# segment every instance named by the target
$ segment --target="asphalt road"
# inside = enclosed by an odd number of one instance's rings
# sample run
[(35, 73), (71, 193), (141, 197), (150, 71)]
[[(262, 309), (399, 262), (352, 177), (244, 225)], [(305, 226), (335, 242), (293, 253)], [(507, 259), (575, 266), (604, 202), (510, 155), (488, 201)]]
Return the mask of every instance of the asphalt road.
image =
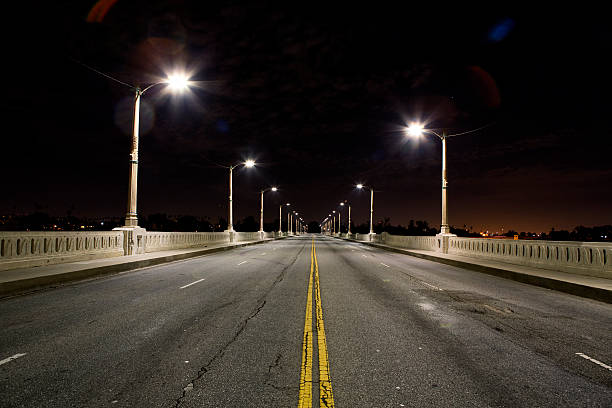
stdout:
[[(0, 301), (0, 407), (276, 407), (319, 406), (321, 367), (328, 367), (330, 381), (326, 404), (343, 407), (612, 407), (612, 305), (598, 302), (332, 238), (315, 235), (281, 240), (32, 293)], [(311, 289), (312, 335), (304, 336), (309, 285)], [(304, 390), (312, 390), (312, 403), (305, 397)], [(312, 381), (304, 376), (311, 365)], [(311, 337), (312, 349), (307, 347), (306, 337)]]

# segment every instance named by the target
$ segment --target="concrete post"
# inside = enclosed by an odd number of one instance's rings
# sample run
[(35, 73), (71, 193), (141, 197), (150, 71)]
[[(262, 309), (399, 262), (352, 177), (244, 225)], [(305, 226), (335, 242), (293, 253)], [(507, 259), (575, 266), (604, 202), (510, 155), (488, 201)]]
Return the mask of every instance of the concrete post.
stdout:
[(125, 227), (138, 227), (137, 210), (137, 189), (138, 167), (139, 130), (139, 124), (140, 102), (142, 92), (140, 88), (136, 88), (135, 94), (134, 105), (133, 133), (131, 153), (130, 156), (130, 167), (127, 211), (125, 219)]
[(348, 235), (352, 234), (351, 233), (351, 207), (349, 203), (348, 210)]
[(261, 197), (260, 216), (260, 228), (259, 232), (262, 233), (264, 232), (263, 223), (263, 217), (264, 199), (264, 190), (261, 190)]
[(442, 215), (440, 233), (436, 235), (438, 244), (436, 250), (437, 252), (448, 253), (450, 237), (457, 236), (454, 234), (451, 235), (447, 217), (447, 174), (446, 159), (447, 153), (446, 146), (447, 136), (444, 130), (441, 137), (442, 143)]
[(233, 189), (232, 184), (233, 170), (234, 166), (230, 166), (229, 171), (230, 169), (229, 176), (229, 218), (228, 231), (230, 232), (230, 236), (231, 238), (233, 231), (234, 233), (233, 224)]
[(373, 205), (374, 193), (372, 188), (370, 188), (371, 194), (371, 199), (370, 218), (370, 235), (374, 234), (373, 229)]
[(442, 138), (442, 201), (442, 208), (441, 231), (442, 234), (446, 234), (450, 233), (450, 229), (448, 224), (447, 213), (447, 178), (446, 155), (446, 135), (443, 131)]

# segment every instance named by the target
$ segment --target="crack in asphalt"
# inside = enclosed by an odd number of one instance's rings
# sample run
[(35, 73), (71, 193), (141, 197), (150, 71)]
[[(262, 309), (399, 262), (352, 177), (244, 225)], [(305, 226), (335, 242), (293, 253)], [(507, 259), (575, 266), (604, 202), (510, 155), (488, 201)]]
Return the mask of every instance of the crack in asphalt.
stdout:
[(298, 258), (305, 248), (305, 243), (297, 253), (288, 265), (284, 267), (269, 288), (258, 300), (258, 306), (243, 322), (232, 338), (222, 347), (214, 355), (205, 365), (200, 368), (196, 376), (183, 388), (182, 393), (176, 400), (174, 407), (176, 408), (180, 406), (187, 394), (194, 389), (195, 383), (201, 380), (205, 374), (210, 371), (209, 367), (218, 359), (222, 357), (230, 346), (235, 342), (245, 329), (248, 323), (252, 318), (256, 317), (266, 304), (267, 300), (266, 299), (270, 293), (284, 278), (289, 268), (294, 265)]
[(265, 377), (264, 384), (276, 390), (282, 391), (291, 390), (298, 390), (300, 387), (282, 386), (277, 386), (271, 382), (272, 371), (277, 368), (281, 368), (280, 361), (282, 357), (282, 353), (278, 353), (274, 362), (274, 363), (268, 366), (268, 371)]

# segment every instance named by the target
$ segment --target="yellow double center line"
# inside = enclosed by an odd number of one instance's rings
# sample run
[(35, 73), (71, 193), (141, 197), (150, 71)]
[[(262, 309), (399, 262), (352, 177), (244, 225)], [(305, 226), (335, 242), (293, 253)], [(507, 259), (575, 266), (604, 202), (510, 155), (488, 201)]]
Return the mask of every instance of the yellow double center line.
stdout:
[(305, 320), (303, 343), (299, 398), (298, 408), (312, 408), (312, 393), (313, 382), (312, 377), (313, 355), (313, 337), (315, 333), (313, 330), (313, 289), (314, 287), (315, 303), (316, 331), (319, 361), (319, 407), (334, 407), (334, 404), (326, 341), (321, 300), (319, 280), (319, 271), (314, 240), (312, 242), (311, 255), (310, 274), (307, 295), (306, 315)]

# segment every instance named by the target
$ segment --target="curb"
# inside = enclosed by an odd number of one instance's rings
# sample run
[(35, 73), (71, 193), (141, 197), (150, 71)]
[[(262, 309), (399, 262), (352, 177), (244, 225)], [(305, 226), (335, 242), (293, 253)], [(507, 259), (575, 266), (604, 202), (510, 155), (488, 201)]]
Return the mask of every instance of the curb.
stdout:
[(405, 249), (392, 247), (374, 243), (341, 238), (341, 239), (366, 245), (389, 251), (403, 254), (423, 259), (466, 269), (524, 283), (566, 293), (607, 303), (612, 304), (612, 291), (605, 289), (544, 277), (536, 276), (494, 267), (487, 266), (456, 260), (443, 258), (431, 255), (418, 253)]
[(198, 257), (248, 246), (255, 245), (275, 240), (288, 238), (286, 236), (272, 239), (260, 241), (256, 241), (200, 250), (188, 253), (163, 256), (156, 258), (119, 263), (120, 264), (102, 266), (63, 273), (0, 283), (0, 298), (16, 295), (54, 285), (78, 281), (102, 275), (109, 275), (136, 269), (158, 265), (175, 261)]

